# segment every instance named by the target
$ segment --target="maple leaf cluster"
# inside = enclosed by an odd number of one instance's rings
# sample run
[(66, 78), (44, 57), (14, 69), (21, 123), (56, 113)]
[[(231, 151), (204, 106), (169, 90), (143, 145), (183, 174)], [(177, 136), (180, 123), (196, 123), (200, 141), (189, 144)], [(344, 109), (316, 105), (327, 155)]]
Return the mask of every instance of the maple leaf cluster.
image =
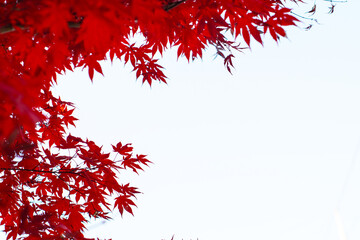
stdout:
[[(89, 76), (92, 80), (95, 72), (102, 73), (100, 60), (117, 58), (132, 66), (137, 78), (151, 85), (153, 81), (166, 82), (166, 77), (156, 57), (169, 48), (176, 47), (178, 57), (183, 56), (189, 60), (201, 58), (206, 46), (213, 46), (219, 55), (223, 57), (225, 66), (230, 70), (233, 55), (224, 56), (225, 51), (239, 50), (239, 41), (243, 39), (248, 46), (253, 39), (262, 44), (264, 35), (269, 33), (275, 41), (286, 36), (284, 27), (294, 25), (297, 20), (279, 0), (5, 0), (0, 0), (0, 178), (0, 224), (4, 226), (8, 239), (86, 239), (83, 234), (88, 218), (108, 218), (114, 206), (123, 214), (125, 210), (131, 214), (137, 189), (127, 184), (119, 184), (119, 171), (129, 169), (137, 173), (149, 163), (145, 155), (133, 155), (131, 144), (114, 144), (112, 153), (107, 153), (92, 141), (71, 135), (68, 128), (77, 120), (73, 115), (74, 105), (52, 95), (51, 86), (56, 83), (57, 75), (79, 67), (88, 69)], [(140, 44), (131, 42), (135, 34), (141, 34), (144, 40)]]

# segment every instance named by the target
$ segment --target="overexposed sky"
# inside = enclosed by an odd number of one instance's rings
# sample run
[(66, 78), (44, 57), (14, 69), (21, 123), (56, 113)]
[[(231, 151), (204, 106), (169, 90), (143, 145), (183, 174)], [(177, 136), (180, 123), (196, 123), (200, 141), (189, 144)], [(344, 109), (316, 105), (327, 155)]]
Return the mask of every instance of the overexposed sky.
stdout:
[[(333, 15), (319, 14), (320, 25), (315, 25), (309, 32), (295, 27), (288, 31), (289, 39), (282, 39), (278, 45), (267, 38), (263, 47), (255, 44), (252, 49), (236, 55), (234, 75), (230, 75), (225, 69), (220, 58), (213, 59), (214, 50), (210, 49), (203, 59), (190, 64), (184, 59), (177, 61), (173, 52), (169, 52), (162, 61), (169, 79), (167, 84), (142, 85), (121, 62), (103, 63), (105, 78), (98, 74), (92, 84), (88, 78), (87, 71), (70, 73), (59, 79), (59, 85), (55, 90), (66, 101), (74, 102), (77, 107), (76, 115), (80, 120), (74, 133), (94, 140), (105, 148), (115, 142), (132, 143), (136, 152), (147, 155), (153, 164), (139, 176), (129, 174), (123, 175), (123, 182), (129, 181), (143, 192), (138, 198), (134, 217), (127, 213), (122, 217), (116, 212), (114, 220), (103, 224), (90, 224), (88, 236), (126, 240), (169, 240), (174, 233), (176, 240), (217, 240), (221, 239), (236, 240), (345, 240), (339, 237), (337, 228), (342, 224), (348, 240), (360, 238), (360, 154), (356, 155), (360, 150), (360, 66), (359, 1), (350, 1), (344, 4), (338, 4)], [(338, 212), (337, 225), (334, 212), (337, 208)], [(327, 12), (325, 8), (318, 11)]]

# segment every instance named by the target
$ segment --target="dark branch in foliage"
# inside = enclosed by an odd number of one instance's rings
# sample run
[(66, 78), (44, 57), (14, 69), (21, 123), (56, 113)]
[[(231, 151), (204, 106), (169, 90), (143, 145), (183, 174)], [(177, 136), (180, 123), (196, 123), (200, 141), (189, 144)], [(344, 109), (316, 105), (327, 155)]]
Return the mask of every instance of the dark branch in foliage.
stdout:
[(164, 10), (167, 11), (168, 11), (176, 7), (182, 3), (186, 1), (187, 0), (183, 0), (175, 2), (174, 2), (164, 6)]

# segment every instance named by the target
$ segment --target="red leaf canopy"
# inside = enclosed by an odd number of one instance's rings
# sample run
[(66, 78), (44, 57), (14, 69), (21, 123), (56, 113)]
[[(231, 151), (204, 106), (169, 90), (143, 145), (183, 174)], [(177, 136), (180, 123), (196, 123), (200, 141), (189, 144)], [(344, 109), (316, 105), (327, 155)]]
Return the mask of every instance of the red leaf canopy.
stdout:
[[(133, 200), (138, 191), (128, 184), (119, 184), (120, 170), (130, 169), (137, 173), (149, 162), (144, 155), (133, 155), (131, 145), (119, 143), (113, 146), (113, 153), (105, 152), (92, 141), (72, 136), (67, 128), (77, 120), (73, 115), (74, 105), (53, 96), (50, 89), (57, 75), (78, 67), (87, 68), (92, 80), (95, 72), (103, 73), (99, 61), (109, 56), (112, 61), (116, 57), (133, 67), (137, 77), (150, 84), (154, 81), (166, 82), (166, 78), (155, 57), (163, 53), (167, 48), (176, 47), (178, 56), (184, 56), (189, 60), (201, 57), (206, 46), (214, 46), (220, 56), (224, 56), (224, 62), (229, 71), (233, 65), (231, 53), (226, 58), (224, 52), (239, 49), (238, 44), (243, 39), (248, 46), (253, 39), (261, 43), (265, 33), (269, 33), (275, 41), (285, 36), (284, 26), (295, 25), (296, 19), (280, 0), (4, 0), (0, 0), (0, 7), (0, 203), (0, 222), (5, 228), (8, 239), (83, 239), (84, 224), (91, 218), (107, 218), (114, 206), (123, 214), (124, 210), (132, 214)], [(142, 43), (130, 43), (135, 34), (143, 35)]]

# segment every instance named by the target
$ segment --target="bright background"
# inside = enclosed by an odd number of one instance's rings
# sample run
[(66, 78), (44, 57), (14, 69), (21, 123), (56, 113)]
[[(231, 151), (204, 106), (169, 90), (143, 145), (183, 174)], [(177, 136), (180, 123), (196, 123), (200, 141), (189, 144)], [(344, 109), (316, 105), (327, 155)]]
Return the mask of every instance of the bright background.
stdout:
[[(70, 73), (60, 79), (56, 92), (61, 95), (63, 100), (74, 102), (77, 108), (76, 115), (80, 120), (74, 133), (94, 140), (106, 149), (116, 142), (133, 143), (136, 153), (147, 154), (153, 164), (138, 176), (131, 174), (122, 175), (123, 182), (129, 181), (143, 192), (136, 202), (138, 206), (134, 211), (135, 216), (115, 214), (112, 222), (90, 224), (88, 236), (128, 240), (169, 240), (174, 234), (176, 240), (217, 240), (221, 239), (234, 240), (336, 240), (360, 239), (360, 101), (360, 66), (359, 1), (350, 1), (344, 4), (337, 4), (334, 15), (326, 15), (328, 4), (318, 9), (320, 24), (307, 31), (297, 28), (288, 29), (289, 39), (282, 39), (278, 45), (267, 38), (263, 47), (254, 44), (251, 51), (245, 50), (243, 54), (237, 54), (236, 69), (232, 76), (226, 71), (220, 58), (214, 60), (213, 49), (201, 60), (189, 64), (183, 59), (176, 61), (175, 53), (169, 52), (162, 61), (169, 79), (167, 84), (142, 85), (130, 71), (119, 62), (103, 64), (105, 77), (98, 75), (92, 84), (88, 78), (87, 71)], [(338, 232), (343, 228), (346, 238)], [(309, 4), (305, 8), (310, 10), (313, 5)]]

